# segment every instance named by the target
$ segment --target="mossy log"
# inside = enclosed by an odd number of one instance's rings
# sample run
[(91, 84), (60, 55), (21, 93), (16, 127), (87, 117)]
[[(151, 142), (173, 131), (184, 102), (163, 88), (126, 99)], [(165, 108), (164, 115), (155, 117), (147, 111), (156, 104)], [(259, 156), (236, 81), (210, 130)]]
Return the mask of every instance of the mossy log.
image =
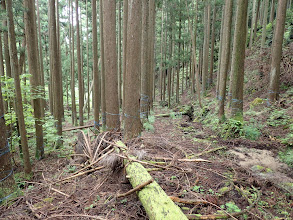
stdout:
[[(155, 180), (152, 183), (146, 186), (141, 190), (137, 193), (140, 200), (145, 209), (146, 212), (150, 220), (159, 220), (168, 219), (172, 220), (178, 219), (183, 220), (188, 218), (185, 215), (181, 210), (169, 197), (159, 185)], [(135, 187), (152, 179), (151, 175), (147, 171), (140, 163), (124, 160), (126, 167), (126, 172), (130, 182), (133, 187)], [(118, 142), (117, 145), (126, 146), (122, 142)]]

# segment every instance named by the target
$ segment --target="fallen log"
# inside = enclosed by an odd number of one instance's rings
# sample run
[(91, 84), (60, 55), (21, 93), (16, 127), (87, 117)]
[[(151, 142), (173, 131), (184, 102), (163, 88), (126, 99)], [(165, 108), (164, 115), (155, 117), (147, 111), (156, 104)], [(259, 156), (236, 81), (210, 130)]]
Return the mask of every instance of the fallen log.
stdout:
[[(167, 195), (164, 191), (155, 180), (153, 182), (145, 186), (144, 188), (137, 192), (139, 198), (141, 202), (144, 207), (147, 214), (151, 220), (166, 219), (183, 219), (181, 220), (188, 219), (181, 210)], [(132, 162), (130, 157), (130, 160), (124, 159), (124, 163), (126, 167), (127, 179), (128, 177), (131, 184), (134, 188), (148, 181), (153, 179), (147, 171), (140, 163), (136, 162)], [(123, 148), (125, 148), (125, 146), (120, 140), (116, 143)]]

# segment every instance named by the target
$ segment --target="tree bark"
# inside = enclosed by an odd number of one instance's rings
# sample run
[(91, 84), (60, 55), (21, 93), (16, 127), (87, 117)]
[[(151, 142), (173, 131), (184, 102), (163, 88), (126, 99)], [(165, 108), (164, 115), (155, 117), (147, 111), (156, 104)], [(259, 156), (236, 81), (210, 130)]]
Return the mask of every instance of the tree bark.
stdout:
[(148, 36), (149, 30), (149, 1), (143, 1), (142, 4), (142, 33), (141, 40), (142, 38), (141, 57), (141, 95), (140, 102), (141, 108), (140, 106), (141, 115), (142, 119), (146, 119), (148, 118), (149, 108), (149, 79), (148, 75), (150, 74), (150, 62), (149, 45), (150, 47), (148, 38), (152, 36)]
[(269, 1), (270, 0), (265, 0), (264, 5), (263, 19), (262, 26), (263, 26), (262, 33), (261, 47), (263, 48), (265, 47), (266, 37), (266, 29), (268, 17)]
[(37, 29), (35, 11), (35, 2), (32, 0), (24, 0), (24, 5), (25, 11), (24, 15), (25, 29), (25, 33), (27, 44), (26, 42), (27, 47), (27, 51), (29, 70), (32, 77), (30, 78), (32, 94), (33, 94), (33, 99), (32, 99), (34, 111), (35, 122), (36, 138), (36, 151), (35, 155), (38, 160), (44, 157), (44, 143), (43, 138), (42, 115), (42, 99), (40, 98), (39, 89), (41, 86), (41, 73), (39, 64), (38, 43)]
[(221, 56), (220, 80), (219, 89), (219, 98), (218, 96), (219, 104), (219, 118), (223, 120), (224, 114), (224, 107), (226, 95), (226, 90), (227, 74), (229, 66), (230, 52), (230, 45), (231, 31), (232, 15), (233, 5), (233, 1), (226, 1), (225, 6), (225, 14), (226, 18), (224, 19), (223, 34), (223, 38)]
[(83, 126), (84, 122), (83, 121), (83, 108), (84, 104), (83, 85), (83, 81), (82, 72), (81, 61), (80, 38), (79, 20), (78, 11), (78, 0), (75, 0), (75, 4), (76, 8), (75, 7), (76, 25), (76, 29), (77, 35), (76, 33), (77, 43), (77, 57), (78, 75), (78, 79), (79, 97), (79, 125), (82, 126)]
[(0, 76), (4, 76), (4, 65), (3, 54), (2, 50), (3, 52), (2, 45), (2, 31), (0, 31)]
[[(123, 61), (122, 65), (123, 79), (123, 83), (125, 80), (126, 65), (127, 59), (127, 31), (128, 13), (128, 0), (123, 0)], [(123, 84), (122, 105), (122, 112), (124, 112), (125, 96), (125, 87)], [(122, 119), (123, 121), (123, 116)]]
[(93, 90), (94, 96), (94, 125), (96, 129), (99, 129), (99, 121), (100, 101), (100, 97), (101, 99), (100, 92), (100, 84), (99, 80), (100, 78), (98, 72), (98, 51), (97, 44), (98, 46), (97, 39), (97, 19), (96, 4), (96, 0), (92, 0), (92, 25), (93, 49), (93, 72), (94, 88), (94, 92)]
[(121, 52), (122, 48), (121, 37), (122, 39), (121, 30), (121, 0), (119, 0), (117, 5), (118, 11), (118, 92), (119, 104), (119, 108), (122, 107), (122, 83), (123, 85), (122, 78), (122, 67)]
[(101, 94), (100, 92), (101, 100), (101, 105), (102, 123), (102, 129), (105, 130), (106, 128), (106, 106), (105, 91), (106, 93), (105, 86), (105, 65), (104, 46), (104, 27), (103, 2), (104, 1), (100, 0), (99, 3), (99, 12), (100, 17), (99, 21), (100, 33), (100, 42), (101, 60), (101, 84), (100, 82), (101, 90)]
[(236, 22), (235, 27), (233, 48), (232, 63), (231, 71), (232, 79), (232, 100), (231, 105), (232, 109), (231, 113), (232, 117), (238, 120), (243, 121), (243, 98), (244, 76), (244, 66), (245, 56), (246, 40), (245, 42), (247, 32), (246, 28), (248, 3), (248, 0), (239, 0), (237, 5)]
[[(142, 0), (134, 0), (129, 3), (130, 12), (129, 10), (128, 24), (127, 39), (128, 44), (127, 49), (127, 62), (125, 76), (125, 101), (124, 120), (125, 124), (124, 129), (124, 138), (127, 140), (136, 137), (140, 134), (142, 126), (141, 124), (139, 111), (140, 107), (140, 85), (141, 61), (141, 49), (142, 27), (141, 21), (142, 19)], [(146, 7), (146, 5), (143, 6)]]
[(215, 37), (215, 29), (216, 13), (216, 4), (214, 4), (213, 17), (212, 29), (211, 40), (211, 51), (210, 68), (210, 72), (209, 76), (208, 85), (211, 87), (213, 83), (213, 79), (214, 63), (214, 53)]
[(61, 73), (60, 75), (59, 56), (57, 43), (57, 35), (55, 5), (55, 0), (51, 0), (49, 1), (50, 19), (49, 23), (50, 25), (50, 42), (51, 40), (50, 49), (50, 62), (52, 67), (53, 85), (55, 98), (54, 96), (54, 114), (56, 121), (57, 134), (61, 137), (60, 138), (56, 144), (59, 148), (62, 144), (62, 138), (61, 140), (62, 132), (62, 99), (60, 98), (60, 94), (62, 94), (61, 88), (60, 84), (62, 83)]
[(21, 137), (21, 145), (23, 154), (24, 164), (24, 170), (27, 174), (31, 173), (31, 168), (29, 152), (27, 139), (26, 132), (23, 110), (22, 98), (20, 82), (19, 73), (18, 59), (17, 54), (16, 42), (14, 26), (13, 14), (12, 7), (12, 0), (6, 0), (6, 7), (8, 19), (8, 31), (9, 35), (10, 57), (12, 64), (12, 71), (14, 74), (14, 82), (16, 98), (16, 107), (19, 126), (20, 133)]
[(72, 111), (72, 126), (77, 125), (77, 115), (76, 106), (75, 89), (75, 64), (74, 47), (74, 31), (73, 8), (73, 0), (71, 0), (71, 10), (70, 8), (71, 14), (71, 35), (72, 41), (71, 58), (71, 93)]
[(209, 1), (206, 1), (205, 10), (205, 22), (204, 20), (205, 26), (204, 44), (203, 51), (203, 60), (202, 67), (203, 65), (202, 74), (202, 90), (203, 94), (205, 94), (207, 85), (207, 81), (209, 70), (209, 51), (210, 33), (210, 13), (211, 5)]
[(115, 0), (110, 0), (108, 1), (103, 1), (103, 19), (104, 25), (103, 29), (104, 33), (103, 32), (104, 40), (104, 47), (105, 77), (105, 91), (105, 95), (107, 95), (106, 104), (106, 122), (107, 130), (116, 130), (120, 129), (119, 109), (118, 96), (118, 85), (117, 64), (116, 41), (116, 14), (115, 16), (116, 8), (115, 6), (116, 2)]
[(268, 93), (268, 104), (270, 104), (279, 99), (280, 73), (280, 64), (282, 56), (282, 50), (283, 38), (285, 26), (287, 0), (282, 0), (284, 1), (279, 1), (279, 6), (278, 6), (276, 22), (275, 32), (273, 40), (272, 53), (271, 65), (270, 76), (270, 80)]

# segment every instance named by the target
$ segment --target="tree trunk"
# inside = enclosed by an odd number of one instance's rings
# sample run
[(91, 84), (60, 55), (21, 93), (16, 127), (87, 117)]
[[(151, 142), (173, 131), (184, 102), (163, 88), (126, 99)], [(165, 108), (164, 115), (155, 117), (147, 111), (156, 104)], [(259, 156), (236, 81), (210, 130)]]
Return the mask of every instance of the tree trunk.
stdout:
[(216, 96), (217, 100), (219, 96), (219, 91), (220, 77), (221, 61), (221, 57), (223, 42), (223, 29), (225, 17), (224, 14), (225, 16), (225, 5), (223, 5), (222, 10), (221, 28), (220, 33), (220, 41), (218, 57), (218, 64), (217, 77), (216, 92)]
[(203, 66), (202, 73), (202, 91), (204, 95), (206, 91), (207, 81), (209, 70), (209, 51), (210, 33), (210, 13), (211, 5), (209, 1), (206, 1), (205, 10), (205, 22), (204, 20), (205, 26), (204, 44), (203, 51), (203, 59), (202, 68)]
[(226, 18), (224, 19), (223, 34), (223, 38), (221, 56), (220, 78), (219, 91), (219, 98), (218, 96), (219, 102), (219, 118), (223, 120), (224, 114), (224, 107), (226, 95), (226, 89), (227, 75), (230, 55), (231, 29), (232, 17), (233, 1), (226, 1), (225, 6), (225, 14)]
[(87, 61), (87, 91), (88, 97), (86, 102), (85, 103), (85, 107), (87, 104), (87, 118), (89, 121), (90, 113), (90, 79), (89, 62), (89, 36), (88, 38), (89, 32), (89, 25), (88, 16), (89, 18), (88, 11), (88, 0), (86, 0), (86, 45)]
[(35, 5), (33, 0), (24, 0), (24, 8), (26, 9), (24, 14), (25, 30), (25, 34), (26, 40), (29, 71), (32, 76), (30, 79), (33, 98), (32, 100), (33, 104), (35, 121), (36, 137), (36, 153), (35, 155), (38, 160), (44, 157), (44, 143), (43, 138), (42, 115), (42, 100), (38, 90), (41, 86), (41, 73), (39, 64), (38, 43), (37, 29), (35, 11)]
[(211, 87), (213, 83), (213, 79), (214, 63), (214, 53), (215, 37), (215, 29), (216, 13), (216, 4), (214, 4), (213, 17), (212, 29), (211, 40), (211, 53), (210, 72), (209, 76), (208, 85)]
[(160, 101), (164, 100), (163, 99), (163, 76), (164, 72), (163, 67), (163, 56), (164, 52), (163, 54), (164, 38), (164, 30), (163, 32), (164, 28), (164, 0), (162, 6), (161, 24), (161, 45), (160, 49), (161, 53), (160, 68), (160, 83), (159, 81), (160, 87), (159, 86), (160, 92)]
[[(124, 129), (124, 138), (127, 140), (136, 137), (140, 134), (142, 126), (141, 124), (139, 111), (140, 107), (140, 85), (141, 61), (141, 52), (142, 26), (141, 22), (142, 18), (142, 0), (134, 0), (129, 3), (130, 12), (129, 10), (128, 24), (127, 39), (128, 44), (127, 49), (127, 62), (125, 76), (125, 99), (124, 120), (125, 124)], [(144, 2), (144, 13), (148, 8)]]
[[(128, 0), (123, 0), (123, 62), (122, 66), (123, 76), (123, 82), (125, 81), (126, 64), (127, 60), (127, 31), (128, 13)], [(123, 84), (122, 105), (122, 112), (124, 112), (125, 96), (125, 88), (124, 84)], [(123, 116), (122, 119), (123, 121)]]
[(155, 89), (154, 83), (154, 79), (155, 75), (154, 70), (155, 65), (154, 64), (154, 53), (155, 39), (154, 41), (155, 35), (155, 14), (156, 16), (155, 7), (155, 0), (150, 0), (149, 3), (149, 34), (148, 32), (149, 40), (149, 46), (150, 44), (149, 51), (150, 73), (150, 78), (149, 83), (150, 81), (149, 88), (149, 105), (151, 110), (153, 107), (154, 95), (154, 87)]
[(115, 16), (116, 8), (115, 6), (116, 2), (115, 0), (110, 0), (108, 1), (103, 1), (103, 19), (104, 25), (103, 29), (104, 33), (103, 32), (104, 40), (104, 53), (105, 77), (105, 91), (105, 95), (107, 95), (106, 104), (106, 120), (107, 130), (116, 130), (120, 129), (119, 109), (118, 96), (118, 85), (117, 64), (116, 41), (116, 14)]
[(273, 40), (271, 65), (270, 78), (269, 88), (268, 92), (269, 104), (279, 99), (280, 74), (280, 64), (282, 56), (282, 50), (283, 38), (285, 26), (286, 12), (287, 0), (282, 0), (284, 1), (279, 1), (279, 4), (277, 12), (276, 23), (275, 31)]
[(100, 18), (99, 17), (100, 36), (100, 42), (101, 60), (101, 84), (100, 82), (101, 92), (100, 94), (101, 98), (101, 105), (102, 123), (102, 129), (105, 130), (106, 128), (106, 104), (105, 91), (106, 93), (105, 86), (105, 65), (104, 46), (104, 23), (103, 4), (102, 0), (100, 0), (99, 3), (99, 12)]
[[(42, 50), (43, 50), (41, 34), (41, 22), (39, 8), (39, 0), (37, 0), (37, 11), (38, 29), (38, 36), (39, 50), (38, 52), (39, 56), (40, 74), (40, 82), (43, 94), (43, 98), (44, 97), (45, 97), (45, 85), (44, 73), (43, 54)], [(45, 116), (45, 112), (46, 102), (45, 98), (40, 101), (42, 101), (42, 117), (44, 117)]]
[(50, 3), (49, 7), (50, 13), (50, 22), (49, 20), (50, 28), (50, 42), (51, 40), (50, 49), (50, 55), (51, 60), (50, 61), (52, 67), (53, 85), (55, 98), (54, 96), (54, 114), (56, 121), (57, 134), (61, 137), (60, 138), (56, 144), (59, 148), (62, 144), (61, 135), (62, 137), (62, 99), (60, 98), (60, 94), (62, 94), (61, 87), (62, 80), (60, 72), (58, 47), (57, 44), (57, 34), (56, 21), (55, 4), (55, 0), (50, 0), (49, 3)]
[(23, 155), (24, 163), (24, 170), (27, 174), (31, 173), (31, 168), (29, 152), (27, 139), (26, 132), (23, 110), (22, 98), (20, 82), (19, 74), (19, 70), (17, 54), (16, 42), (14, 26), (13, 14), (12, 7), (12, 0), (6, 0), (6, 7), (8, 19), (8, 26), (10, 53), (11, 57), (10, 57), (12, 64), (12, 71), (14, 74), (14, 82), (16, 98), (16, 107), (19, 126), (20, 133), (21, 137), (21, 143)]
[[(179, 101), (179, 93), (180, 77), (180, 67), (181, 63), (180, 61), (181, 45), (181, 34), (182, 26), (181, 9), (180, 11), (181, 7), (180, 0), (179, 1), (179, 29), (178, 40), (179, 38), (178, 43), (178, 53), (177, 70), (177, 74), (176, 91), (176, 102), (178, 105)], [(182, 81), (183, 79), (183, 74), (182, 76)]]
[(80, 31), (79, 26), (78, 5), (78, 0), (75, 0), (75, 4), (76, 8), (75, 9), (76, 22), (76, 26), (77, 50), (77, 57), (78, 75), (78, 79), (79, 97), (79, 125), (82, 126), (83, 126), (84, 122), (83, 121), (83, 108), (84, 104), (83, 85), (82, 69), (81, 62), (81, 52), (80, 45), (81, 47), (80, 40)]
[(122, 74), (122, 70), (121, 53), (122, 48), (121, 39), (122, 38), (121, 31), (121, 0), (119, 0), (117, 5), (118, 9), (118, 92), (119, 104), (119, 108), (122, 108)]
[(263, 26), (262, 33), (261, 47), (263, 48), (265, 47), (266, 37), (266, 29), (268, 17), (269, 1), (270, 0), (265, 0), (264, 5), (263, 19), (262, 26)]
[(4, 76), (4, 65), (3, 54), (2, 50), (3, 52), (2, 45), (2, 31), (0, 31), (0, 76)]
[(260, 6), (261, 0), (258, 0), (258, 2), (256, 12), (256, 16), (254, 22), (254, 26), (253, 35), (252, 42), (251, 47), (253, 43), (253, 42), (256, 38), (258, 23), (260, 11)]
[[(197, 22), (198, 17), (197, 14), (198, 11), (197, 8), (198, 7), (197, 0), (196, 0), (196, 4), (195, 9), (196, 7), (195, 20), (195, 30), (193, 34), (192, 26), (190, 21), (190, 17), (188, 17), (189, 31), (191, 36), (192, 44), (192, 55), (194, 66), (194, 70), (196, 74), (196, 85), (197, 89), (196, 90), (200, 107), (202, 108), (201, 100), (200, 89), (200, 84), (199, 69), (197, 65), (196, 50), (196, 44)], [(188, 7), (186, 3), (187, 12), (188, 11)]]
[(98, 46), (97, 39), (97, 19), (96, 4), (96, 0), (92, 0), (92, 30), (93, 46), (92, 44), (93, 50), (93, 72), (94, 88), (94, 92), (93, 90), (94, 96), (94, 125), (96, 129), (99, 129), (99, 120), (100, 102), (100, 97), (101, 99), (100, 92), (100, 84), (99, 80), (100, 78), (98, 72), (98, 51), (97, 44)]
[[(4, 51), (4, 56), (5, 64), (6, 76), (8, 77), (12, 77), (11, 68), (12, 70), (12, 68), (10, 60), (9, 43), (8, 38), (8, 31), (3, 31), (3, 35)], [(3, 19), (3, 28), (7, 27), (7, 19)], [(2, 7), (5, 12), (6, 9), (6, 5), (4, 0), (2, 2)]]
[(275, 11), (275, 0), (272, 0), (271, 3), (270, 19), (270, 23), (273, 23), (274, 19)]
[(245, 56), (246, 40), (245, 42), (247, 32), (246, 28), (248, 3), (248, 0), (241, 0), (238, 1), (234, 37), (232, 61), (231, 73), (232, 77), (232, 84), (231, 88), (232, 96), (232, 100), (231, 105), (232, 109), (231, 113), (233, 118), (242, 121), (243, 119), (243, 97), (244, 75), (244, 66)]
[(147, 119), (148, 118), (149, 108), (149, 79), (148, 75), (150, 74), (150, 64), (149, 43), (148, 38), (152, 36), (148, 36), (149, 30), (149, 1), (143, 1), (142, 6), (142, 37), (141, 35), (142, 40), (141, 55), (141, 96), (140, 100), (141, 110), (140, 108), (142, 120), (143, 119)]

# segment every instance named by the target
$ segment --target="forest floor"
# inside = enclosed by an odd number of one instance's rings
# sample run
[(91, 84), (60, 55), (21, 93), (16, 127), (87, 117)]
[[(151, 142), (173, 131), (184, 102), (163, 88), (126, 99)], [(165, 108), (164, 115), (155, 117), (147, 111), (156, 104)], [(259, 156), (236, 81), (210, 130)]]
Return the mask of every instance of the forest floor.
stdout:
[[(293, 219), (293, 167), (280, 160), (280, 155), (288, 149), (288, 134), (292, 134), (293, 102), (293, 92), (291, 84), (286, 84), (281, 92), (281, 99), (276, 107), (266, 107), (264, 100), (267, 81), (268, 64), (268, 54), (255, 54), (248, 51), (246, 65), (249, 79), (246, 83), (245, 112), (244, 116), (246, 124), (240, 126), (231, 122), (229, 126), (215, 127), (218, 123), (216, 115), (217, 104), (214, 91), (210, 91), (204, 99), (205, 108), (201, 110), (191, 96), (186, 93), (180, 103), (194, 106), (194, 113), (188, 116), (174, 113), (180, 109), (180, 105), (171, 110), (156, 103), (152, 118), (146, 126), (148, 131), (144, 131), (140, 137), (125, 143), (131, 154), (136, 155), (138, 159), (144, 161), (144, 166), (149, 169), (150, 174), (169, 196), (180, 198), (183, 203), (175, 202), (187, 214), (200, 214), (199, 218), (211, 219), (220, 214), (232, 219)], [(66, 148), (48, 153), (44, 159), (33, 163), (33, 176), (27, 180), (23, 178), (17, 183), (23, 190), (23, 194), (7, 204), (0, 207), (0, 219), (148, 219), (144, 209), (136, 193), (118, 199), (116, 195), (130, 191), (132, 187), (125, 177), (125, 170), (120, 160), (108, 152), (111, 148), (109, 144), (123, 139), (120, 133), (104, 133), (97, 136), (89, 129), (85, 138), (76, 132), (67, 132), (65, 139)], [(100, 153), (108, 154), (100, 162), (80, 172), (82, 168), (87, 166), (88, 162), (78, 155), (73, 156), (74, 153), (80, 153), (78, 146), (91, 146), (92, 153), (98, 148)], [(290, 83), (291, 71), (287, 75), (281, 75), (281, 81)], [(170, 117), (154, 117), (163, 113), (170, 113)], [(193, 159), (203, 159), (198, 161), (179, 161), (186, 158)], [(202, 201), (195, 205), (186, 203), (191, 201)], [(242, 211), (242, 215), (238, 216), (234, 214)], [(15, 172), (21, 169), (19, 165)], [(74, 173), (81, 175), (73, 177)], [(241, 130), (244, 125), (245, 131)]]
[[(141, 137), (126, 143), (127, 147), (142, 160), (151, 161), (161, 161), (156, 164), (165, 168), (163, 169), (148, 171), (169, 196), (177, 197), (186, 201), (195, 200), (206, 201), (201, 204), (194, 205), (177, 203), (186, 214), (194, 214), (209, 215), (215, 213), (234, 213), (245, 209), (252, 204), (252, 208), (248, 210), (241, 216), (234, 217), (234, 219), (293, 219), (293, 200), (292, 196), (293, 170), (278, 159), (278, 152), (285, 147), (277, 140), (270, 137), (263, 137), (257, 141), (253, 141), (241, 138), (231, 139), (224, 139), (216, 136), (215, 132), (195, 120), (190, 120), (189, 116), (178, 116), (171, 117), (159, 117), (154, 121), (152, 131), (144, 131)], [(136, 193), (120, 199), (116, 198), (117, 194), (126, 192), (132, 189), (131, 184), (127, 182), (122, 164), (116, 164), (112, 167), (112, 162), (102, 161), (97, 167), (107, 164), (106, 168), (63, 181), (84, 165), (79, 159), (72, 159), (69, 153), (66, 158), (57, 153), (50, 153), (46, 158), (34, 164), (34, 176), (28, 181), (23, 181), (24, 195), (18, 198), (9, 206), (1, 207), (0, 219), (79, 219), (148, 219)], [(104, 139), (113, 143), (122, 138), (119, 133), (107, 134)], [(209, 162), (181, 162), (177, 160), (185, 158), (201, 158)], [(170, 112), (167, 108), (156, 107), (154, 114)], [(97, 148), (97, 139), (92, 134), (92, 147)], [(73, 145), (79, 136), (70, 134)], [(149, 168), (158, 168), (152, 165), (143, 165)], [(102, 150), (110, 145), (103, 143)]]

